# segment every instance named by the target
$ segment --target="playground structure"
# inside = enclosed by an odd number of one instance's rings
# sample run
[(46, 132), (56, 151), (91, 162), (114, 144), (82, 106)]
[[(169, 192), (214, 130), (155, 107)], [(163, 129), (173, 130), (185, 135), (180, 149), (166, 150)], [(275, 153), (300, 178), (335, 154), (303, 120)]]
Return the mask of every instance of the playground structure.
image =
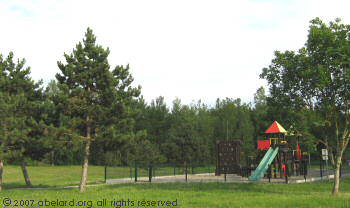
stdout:
[[(247, 160), (247, 167), (242, 167), (242, 176), (249, 176), (249, 181), (258, 181), (263, 178), (266, 172), (268, 172), (270, 178), (272, 173), (273, 171), (273, 178), (277, 178), (277, 172), (279, 172), (279, 178), (289, 177), (293, 175), (298, 175), (307, 174), (306, 162), (307, 159), (303, 157), (302, 152), (300, 148), (300, 138), (302, 135), (291, 127), (288, 133), (276, 120), (272, 124), (265, 132), (269, 137), (265, 140), (259, 140), (257, 143), (258, 146), (257, 151), (257, 155), (254, 157), (249, 157)], [(289, 141), (287, 141), (286, 136), (289, 136)], [(250, 175), (252, 170), (254, 171), (252, 175)], [(256, 165), (258, 161), (259, 165), (257, 167)], [(294, 138), (294, 141), (291, 139)], [(295, 148), (292, 146), (295, 145)]]
[(257, 141), (257, 148), (255, 156), (248, 156), (246, 160), (246, 166), (242, 167), (241, 162), (240, 146), (241, 142), (240, 140), (226, 141), (216, 141), (216, 168), (215, 175), (219, 176), (222, 174), (237, 174), (245, 177), (249, 177), (249, 181), (260, 181), (264, 176), (267, 177), (266, 173), (268, 172), (270, 178), (277, 178), (277, 174), (281, 178), (289, 177), (293, 175), (307, 175), (307, 170), (306, 166), (307, 160), (303, 155), (300, 146), (300, 138), (303, 136), (291, 126), (288, 132), (275, 120), (265, 132), (268, 139)]
[[(316, 169), (309, 164), (310, 171), (307, 170), (308, 159), (313, 157), (307, 157), (300, 146), (300, 140), (302, 135), (291, 126), (287, 132), (279, 123), (275, 121), (266, 131), (266, 139), (257, 141), (257, 148), (255, 156), (248, 156), (246, 162), (245, 167), (241, 165), (241, 140), (223, 141), (216, 141), (216, 163), (215, 176), (213, 172), (215, 165), (210, 163), (202, 164), (193, 164), (149, 165), (145, 166), (141, 165), (136, 165), (128, 167), (105, 167), (105, 183), (112, 183), (137, 182), (155, 182), (159, 183), (174, 182), (200, 182), (204, 181), (221, 182), (237, 182), (258, 181), (280, 183), (301, 183), (315, 181), (334, 177), (331, 170), (324, 170), (321, 153), (313, 155), (320, 156), (320, 168)], [(326, 148), (326, 144), (320, 140), (316, 145), (319, 152)], [(350, 164), (346, 163), (348, 166), (341, 170), (345, 176), (350, 176)], [(273, 177), (274, 181), (270, 181)]]
[(217, 140), (216, 143), (216, 167), (215, 174), (216, 176), (220, 176), (222, 174), (239, 174), (241, 171), (241, 161), (240, 146), (241, 142), (240, 140), (226, 141), (221, 141)]

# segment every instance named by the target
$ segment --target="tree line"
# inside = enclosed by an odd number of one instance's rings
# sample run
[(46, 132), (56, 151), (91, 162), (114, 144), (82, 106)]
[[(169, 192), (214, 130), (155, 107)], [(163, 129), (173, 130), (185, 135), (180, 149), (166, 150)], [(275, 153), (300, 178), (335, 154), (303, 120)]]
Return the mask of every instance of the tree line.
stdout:
[(25, 164), (82, 165), (81, 191), (85, 190), (88, 164), (103, 165), (157, 164), (172, 163), (206, 163), (215, 161), (215, 141), (240, 139), (242, 143), (242, 157), (253, 154), (256, 147), (256, 140), (265, 138), (264, 132), (273, 121), (277, 120), (288, 129), (292, 127), (303, 134), (301, 145), (305, 151), (314, 152), (317, 141), (322, 140), (328, 147), (335, 172), (334, 195), (339, 191), (339, 169), (343, 156), (347, 156), (346, 148), (349, 141), (349, 76), (350, 26), (341, 24), (339, 19), (327, 25), (317, 18), (311, 22), (307, 44), (298, 51), (275, 52), (275, 56), (269, 67), (263, 69), (259, 77), (267, 80), (270, 94), (267, 96), (263, 87), (256, 90), (253, 103), (244, 103), (238, 98), (217, 99), (214, 107), (206, 105), (199, 100), (185, 106), (177, 97), (169, 107), (161, 95), (147, 104), (141, 94), (141, 86), (132, 87), (133, 78), (129, 66), (116, 66), (112, 69), (108, 62), (109, 48), (105, 49), (96, 44), (96, 37), (89, 27), (86, 32), (83, 41), (78, 43), (71, 54), (64, 53), (65, 63), (57, 62), (60, 73), (44, 88), (41, 81), (35, 82), (30, 76), (30, 67), (24, 68), (25, 59), (14, 61), (12, 52), (6, 57), (0, 55), (0, 186), (1, 189), (3, 164), (20, 164), (27, 184), (31, 185)]
[(259, 89), (256, 106), (262, 105), (262, 109), (252, 108), (251, 104), (242, 103), (240, 99), (218, 99), (214, 108), (208, 106), (200, 101), (187, 105), (182, 104), (180, 99), (175, 99), (170, 108), (164, 101), (164, 97), (160, 96), (148, 104), (141, 95), (141, 86), (132, 87), (133, 78), (130, 72), (129, 66), (117, 66), (112, 70), (107, 59), (109, 51), (96, 44), (96, 37), (89, 27), (83, 41), (78, 43), (71, 54), (64, 53), (65, 62), (56, 62), (61, 72), (56, 74), (56, 79), (50, 81), (46, 87), (42, 87), (42, 81), (34, 82), (30, 75), (30, 67), (25, 67), (25, 59), (14, 61), (14, 56), (12, 52), (6, 57), (0, 55), (0, 115), (1, 119), (0, 132), (1, 141), (0, 150), (0, 180), (4, 164), (20, 164), (28, 186), (31, 185), (25, 164), (34, 165), (41, 163), (53, 165), (83, 165), (80, 187), (84, 191), (86, 182), (88, 164), (101, 165), (116, 165), (178, 163), (206, 163), (215, 161), (215, 140), (227, 140), (238, 139), (242, 140), (243, 151), (250, 152), (254, 146), (253, 142), (254, 134), (258, 134), (259, 128), (252, 123), (252, 116), (257, 123), (266, 113), (265, 93), (263, 88)]

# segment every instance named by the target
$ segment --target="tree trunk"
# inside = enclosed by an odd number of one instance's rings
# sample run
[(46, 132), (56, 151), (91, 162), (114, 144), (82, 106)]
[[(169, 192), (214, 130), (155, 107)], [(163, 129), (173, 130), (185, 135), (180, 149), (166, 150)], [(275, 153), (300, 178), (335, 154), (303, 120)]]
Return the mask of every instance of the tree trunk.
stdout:
[(84, 160), (83, 164), (82, 171), (81, 179), (79, 187), (79, 191), (85, 191), (87, 176), (88, 164), (89, 150), (90, 144), (90, 140), (89, 140), (87, 141), (86, 141), (84, 153)]
[(79, 187), (79, 191), (85, 191), (87, 177), (88, 163), (89, 154), (90, 140), (90, 127), (90, 116), (87, 116), (87, 120), (86, 118), (87, 124), (87, 131), (86, 142), (84, 152), (84, 159), (83, 163), (81, 179)]
[(22, 172), (27, 186), (32, 186), (32, 185), (29, 178), (26, 167), (25, 163), (22, 159), (21, 164)]
[(51, 166), (54, 166), (54, 150), (52, 150), (51, 155)]
[(187, 164), (185, 160), (183, 164), (183, 169), (182, 174), (185, 174), (186, 172), (186, 164)]
[(334, 184), (332, 192), (333, 195), (337, 195), (339, 190), (340, 178), (339, 179), (340, 173), (339, 175), (340, 170), (341, 160), (341, 156), (337, 156), (339, 157), (337, 158), (334, 170)]
[(0, 160), (0, 193), (2, 190), (2, 180), (3, 166), (3, 160)]

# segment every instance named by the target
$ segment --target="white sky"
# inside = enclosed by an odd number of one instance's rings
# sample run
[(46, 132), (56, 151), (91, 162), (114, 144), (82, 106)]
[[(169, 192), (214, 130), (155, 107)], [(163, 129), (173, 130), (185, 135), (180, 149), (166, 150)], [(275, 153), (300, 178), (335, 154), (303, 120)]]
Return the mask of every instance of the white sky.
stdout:
[(14, 52), (15, 58), (26, 59), (26, 66), (31, 66), (31, 74), (34, 80), (43, 79), (45, 84), (59, 72), (56, 61), (64, 61), (63, 52), (70, 54), (77, 43), (83, 39), (88, 26), (93, 30), (98, 44), (110, 49), (109, 62), (111, 66), (130, 64), (131, 72), (135, 78), (134, 86), (141, 85), (144, 98), (149, 102), (159, 96), (163, 96), (170, 107), (175, 97), (181, 98), (183, 104), (188, 104), (193, 100), (199, 100), (213, 106), (217, 98), (240, 98), (245, 102), (253, 101), (253, 95), (260, 86), (267, 88), (266, 81), (258, 79), (263, 67), (267, 67), (273, 58), (274, 51), (297, 50), (305, 44), (311, 19), (319, 16), (326, 24), (338, 17), (346, 24), (350, 24), (350, 0), (334, 0), (330, 1), (314, 0), (201, 0), (123, 0), (40, 0), (0, 0), (0, 54), (7, 56), (10, 51)]

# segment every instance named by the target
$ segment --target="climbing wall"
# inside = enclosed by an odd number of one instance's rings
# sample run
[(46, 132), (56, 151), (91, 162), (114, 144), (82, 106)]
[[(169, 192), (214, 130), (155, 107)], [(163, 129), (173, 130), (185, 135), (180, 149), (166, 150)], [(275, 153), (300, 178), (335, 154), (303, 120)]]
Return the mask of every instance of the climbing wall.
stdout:
[(215, 175), (225, 174), (225, 166), (226, 168), (226, 173), (229, 174), (239, 174), (241, 167), (241, 163), (240, 146), (241, 142), (240, 140), (226, 141), (221, 141), (217, 140), (216, 143), (216, 170)]

